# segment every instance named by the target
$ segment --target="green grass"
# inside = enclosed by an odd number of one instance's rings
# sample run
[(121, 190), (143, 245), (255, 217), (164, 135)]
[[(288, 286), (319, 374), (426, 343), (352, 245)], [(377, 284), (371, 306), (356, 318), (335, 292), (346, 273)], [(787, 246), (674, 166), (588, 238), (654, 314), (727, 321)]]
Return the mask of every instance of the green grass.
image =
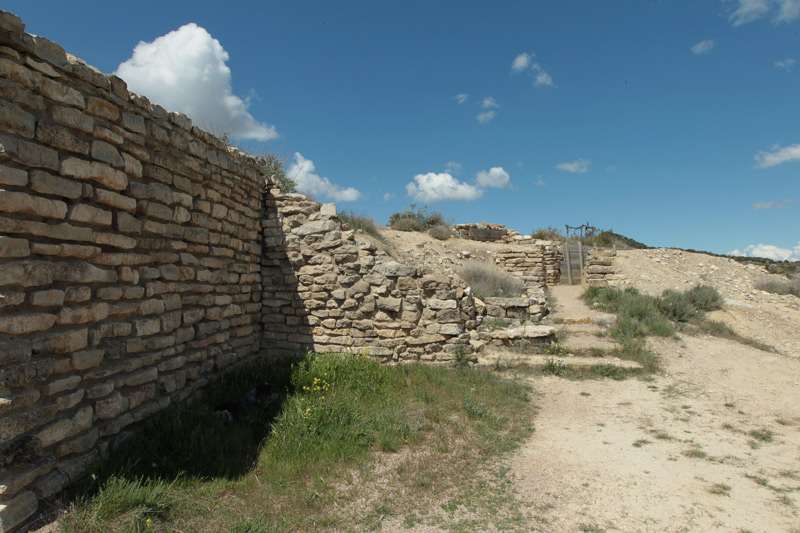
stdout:
[(708, 492), (715, 495), (726, 496), (730, 496), (731, 487), (724, 483), (716, 483), (708, 488)]
[(774, 439), (774, 432), (766, 428), (759, 429), (748, 431), (748, 435), (754, 439), (761, 442), (772, 442)]
[[(491, 474), (491, 465), (531, 433), (535, 410), (529, 403), (529, 386), (486, 371), (414, 365), (390, 367), (354, 355), (314, 354), (292, 365), (256, 365), (235, 370), (208, 391), (206, 398), (189, 406), (174, 406), (146, 421), (127, 445), (94, 471), (79, 500), (60, 523), (63, 531), (235, 531), (239, 532), (332, 530), (357, 531), (377, 529), (387, 516), (413, 516), (415, 523), (425, 524), (438, 518), (421, 514), (430, 498), (470, 493), (479, 530), (521, 515), (520, 505), (503, 476)], [(237, 398), (255, 384), (269, 380), (282, 394), (269, 410), (251, 409), (226, 427), (213, 413), (213, 406)], [(395, 467), (388, 473), (373, 460), (376, 454), (395, 455)], [(368, 502), (362, 507), (347, 506), (354, 501)]]

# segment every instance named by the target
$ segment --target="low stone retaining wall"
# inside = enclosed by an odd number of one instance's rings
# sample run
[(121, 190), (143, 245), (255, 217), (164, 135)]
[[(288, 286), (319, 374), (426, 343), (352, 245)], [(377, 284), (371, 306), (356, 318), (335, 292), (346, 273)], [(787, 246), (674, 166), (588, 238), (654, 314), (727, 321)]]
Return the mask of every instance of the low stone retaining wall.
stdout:
[(625, 276), (618, 273), (614, 266), (614, 260), (617, 254), (616, 250), (607, 248), (590, 248), (587, 253), (586, 264), (582, 276), (581, 283), (584, 288), (593, 287), (624, 287), (628, 285), (629, 281)]
[(561, 246), (557, 242), (537, 240), (532, 243), (533, 247), (518, 247), (502, 250), (496, 253), (495, 262), (503, 270), (523, 279), (528, 287), (539, 286), (551, 286), (560, 284), (560, 264), (562, 260)]

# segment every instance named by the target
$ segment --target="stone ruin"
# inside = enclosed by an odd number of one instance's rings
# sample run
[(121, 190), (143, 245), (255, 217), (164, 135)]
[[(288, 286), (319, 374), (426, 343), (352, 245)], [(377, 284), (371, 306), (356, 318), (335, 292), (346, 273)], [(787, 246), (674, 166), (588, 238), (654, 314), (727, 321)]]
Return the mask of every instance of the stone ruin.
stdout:
[(0, 531), (17, 529), (36, 511), (39, 503), (85, 475), (87, 466), (131, 433), (134, 424), (176, 402), (192, 399), (230, 366), (255, 359), (294, 356), (314, 349), (368, 354), (383, 361), (447, 363), (460, 353), (470, 357), (486, 342), (507, 342), (487, 335), (478, 323), (487, 315), (542, 317), (547, 308), (541, 287), (557, 279), (557, 250), (550, 244), (531, 242), (520, 257), (511, 250), (498, 264), (528, 280), (529, 297), (513, 302), (488, 301), (478, 306), (463, 281), (396, 262), (374, 246), (358, 242), (337, 217), (334, 206), (317, 204), (300, 195), (282, 195), (265, 184), (260, 163), (195, 126), (185, 115), (170, 112), (131, 92), (119, 77), (103, 74), (45, 38), (24, 34), (24, 24), (15, 14), (0, 12), (0, 364)]

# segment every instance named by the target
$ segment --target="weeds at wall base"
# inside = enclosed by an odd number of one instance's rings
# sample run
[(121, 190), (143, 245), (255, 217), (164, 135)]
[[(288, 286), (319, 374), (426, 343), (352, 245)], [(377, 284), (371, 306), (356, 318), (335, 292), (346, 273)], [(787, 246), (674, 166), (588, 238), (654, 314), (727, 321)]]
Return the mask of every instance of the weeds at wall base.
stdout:
[[(170, 409), (148, 421), (148, 433), (135, 437), (130, 448), (96, 470), (96, 481), (61, 524), (64, 531), (209, 530), (224, 531), (305, 530), (315, 529), (362, 530), (377, 526), (389, 516), (416, 516), (415, 521), (428, 524), (433, 518), (418, 516), (419, 507), (434, 494), (450, 497), (473, 485), (473, 479), (484, 480), (497, 490), (504, 490), (504, 502), (494, 515), (481, 516), (476, 527), (485, 528), (503, 517), (516, 516), (509, 487), (501, 489), (502, 479), (483, 474), (486, 462), (515, 447), (532, 429), (533, 410), (528, 403), (528, 389), (522, 383), (501, 378), (492, 372), (413, 365), (387, 368), (360, 356), (324, 354), (311, 355), (282, 374), (265, 375), (266, 369), (245, 369), (231, 376), (232, 384), (223, 378), (202, 402)], [(271, 379), (282, 394), (271, 413), (253, 413), (226, 426), (211, 412), (215, 402), (227, 400), (261, 379)], [(208, 441), (222, 439), (213, 427), (218, 421), (224, 433), (237, 434), (239, 425), (250, 429), (261, 425), (263, 436), (245, 469), (204, 465), (221, 459), (219, 447)], [(374, 502), (372, 459), (376, 453), (393, 455), (403, 468), (380, 482), (386, 497)], [(209, 432), (176, 439), (171, 424), (183, 427), (189, 409)], [(342, 501), (369, 500), (367, 508), (348, 508), (342, 515)], [(443, 523), (458, 519), (443, 514)], [(210, 443), (213, 453), (205, 452)]]

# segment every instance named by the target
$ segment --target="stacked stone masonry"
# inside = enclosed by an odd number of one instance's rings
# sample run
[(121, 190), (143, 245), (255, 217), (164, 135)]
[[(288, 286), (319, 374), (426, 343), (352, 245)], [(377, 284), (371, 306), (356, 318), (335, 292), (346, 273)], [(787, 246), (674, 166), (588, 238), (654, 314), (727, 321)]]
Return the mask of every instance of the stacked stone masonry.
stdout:
[(193, 393), (226, 366), (258, 353), (261, 334), (261, 212), (263, 208), (263, 182), (256, 160), (231, 153), (222, 142), (194, 126), (187, 117), (167, 111), (128, 91), (121, 78), (101, 74), (50, 41), (23, 33), (24, 25), (14, 14), (0, 13), (0, 349), (0, 530), (13, 530), (36, 510), (38, 500), (52, 495), (85, 473), (85, 465), (106, 449), (110, 440), (131, 424)]
[(305, 199), (303, 195), (268, 196), (267, 216), (264, 221), (265, 251), (262, 268), (264, 315), (263, 346), (274, 352), (294, 353), (304, 350), (362, 353), (390, 361), (451, 361), (458, 351), (470, 352), (468, 330), (476, 327), (475, 304), (462, 281), (426, 273), (420, 268), (399, 264), (374, 245), (359, 243), (337, 218), (333, 204), (322, 205)]
[(458, 233), (461, 238), (472, 240), (488, 242), (500, 242), (510, 244), (527, 243), (531, 243), (535, 240), (530, 235), (524, 236), (515, 230), (507, 228), (501, 224), (491, 224), (483, 222), (479, 223), (459, 224), (452, 227)]
[(616, 256), (616, 250), (608, 248), (591, 248), (587, 253), (586, 264), (582, 276), (582, 285), (584, 288), (593, 287), (624, 287), (629, 285), (629, 281), (625, 276), (618, 273), (614, 266), (614, 260)]
[(230, 365), (261, 357), (293, 356), (309, 350), (332, 350), (368, 354), (385, 361), (448, 362), (460, 354), (470, 355), (479, 345), (478, 322), (491, 311), (495, 316), (539, 318), (547, 312), (541, 285), (549, 282), (557, 249), (551, 242), (527, 246), (524, 258), (505, 256), (500, 265), (527, 279), (528, 295), (518, 300), (477, 303), (463, 282), (398, 263), (372, 245), (359, 243), (335, 215), (335, 207), (265, 189), (260, 163), (196, 127), (186, 116), (170, 112), (129, 91), (122, 79), (100, 73), (49, 40), (24, 33), (24, 23), (14, 15), (0, 10), (0, 532), (16, 529), (34, 514), (40, 502), (86, 474), (86, 467), (132, 431), (132, 425), (173, 403), (194, 397)]
[(499, 267), (514, 275), (523, 279), (529, 287), (537, 285), (544, 286), (552, 286), (560, 284), (560, 264), (562, 260), (561, 244), (551, 241), (535, 240), (532, 246), (520, 247), (498, 251), (496, 255), (495, 262)]

